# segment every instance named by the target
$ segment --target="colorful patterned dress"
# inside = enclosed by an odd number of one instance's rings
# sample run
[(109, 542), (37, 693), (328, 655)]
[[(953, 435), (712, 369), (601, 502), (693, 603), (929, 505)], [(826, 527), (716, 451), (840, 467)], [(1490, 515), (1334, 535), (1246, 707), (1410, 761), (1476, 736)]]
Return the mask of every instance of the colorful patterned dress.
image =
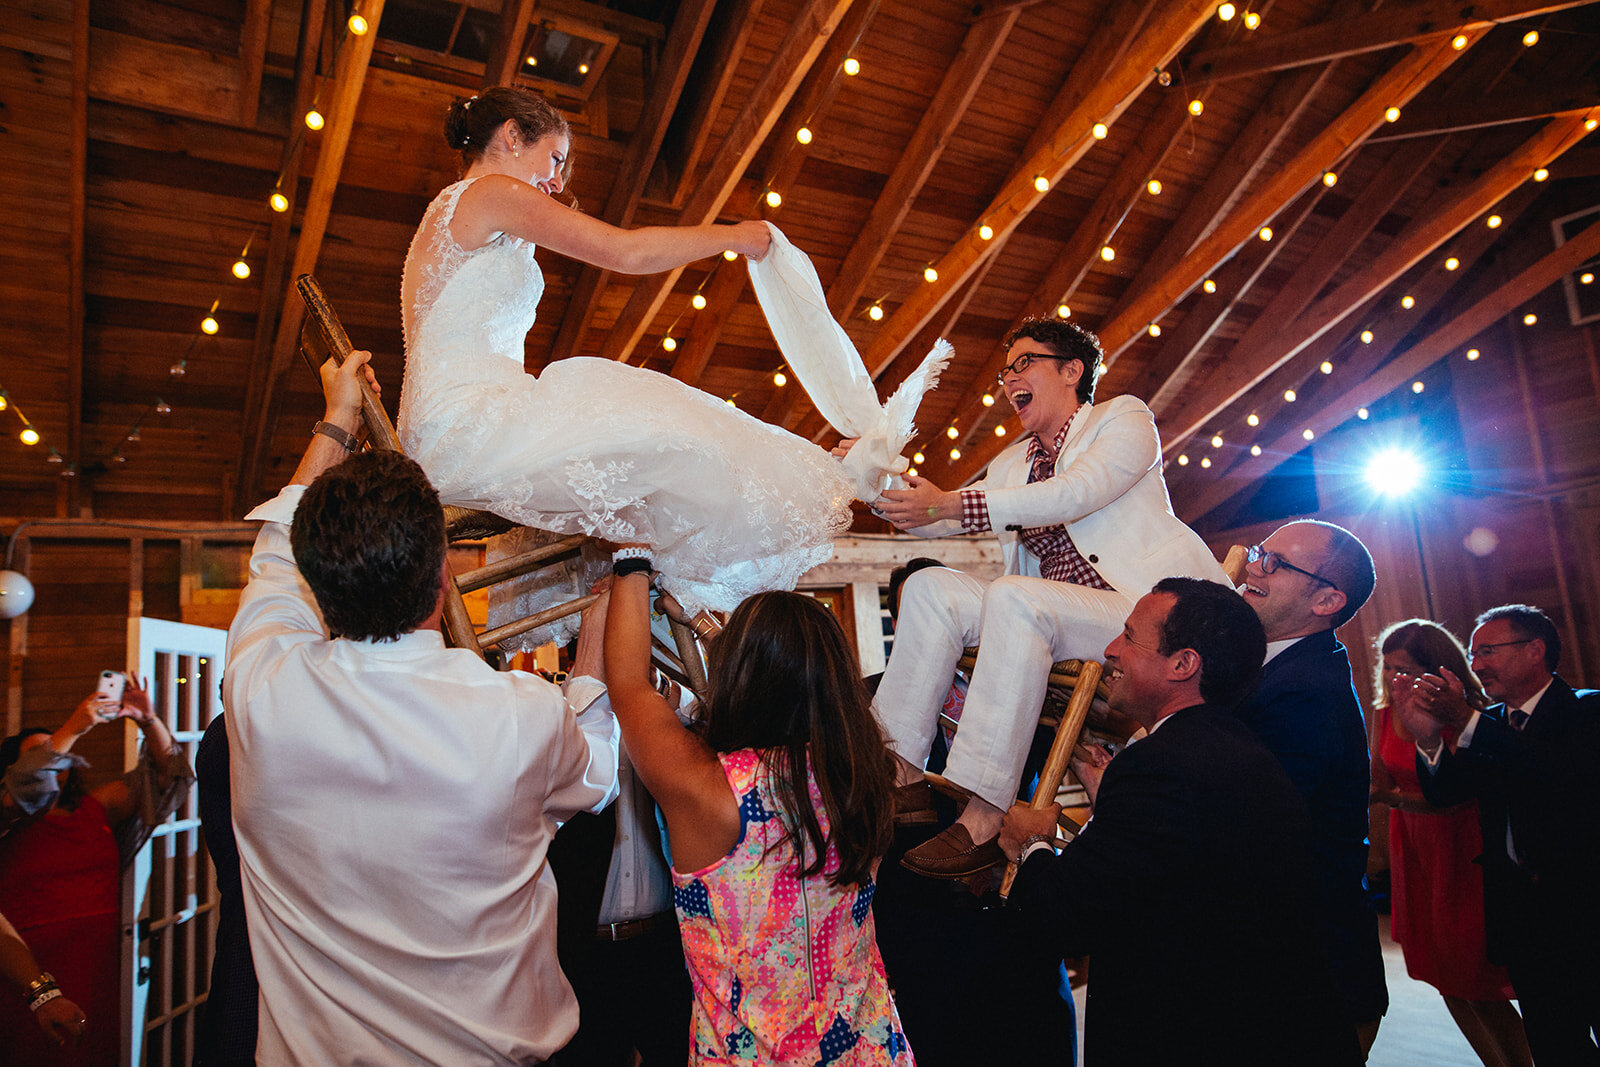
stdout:
[[(835, 888), (825, 879), (840, 863), (830, 847), (824, 873), (800, 880), (792, 847), (787, 844), (762, 857), (785, 833), (771, 777), (757, 750), (743, 750), (719, 756), (741, 814), (741, 838), (730, 854), (707, 868), (686, 875), (673, 872), (675, 901), (686, 959), (694, 987), (693, 1062), (829, 1065), (892, 1064), (908, 1067), (914, 1062), (895, 1009), (876, 942), (871, 906), (876, 883)], [(821, 795), (813, 777), (808, 791), (825, 835), (829, 827)]]

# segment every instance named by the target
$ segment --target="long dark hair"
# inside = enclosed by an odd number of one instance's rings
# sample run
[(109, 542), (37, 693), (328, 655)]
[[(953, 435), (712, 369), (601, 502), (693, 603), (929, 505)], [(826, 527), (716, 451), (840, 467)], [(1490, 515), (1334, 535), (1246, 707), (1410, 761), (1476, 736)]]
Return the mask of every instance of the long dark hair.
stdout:
[[(751, 748), (763, 751), (764, 765), (771, 775), (802, 878), (822, 873), (829, 844), (837, 850), (840, 866), (828, 879), (835, 886), (865, 883), (889, 846), (893, 830), (893, 764), (861, 678), (857, 658), (834, 615), (813, 599), (793, 592), (767, 592), (749, 598), (736, 609), (709, 655), (709, 684), (700, 725), (703, 738), (718, 753)], [(829, 831), (825, 837), (810, 799), (807, 775), (808, 758), (827, 812)]]

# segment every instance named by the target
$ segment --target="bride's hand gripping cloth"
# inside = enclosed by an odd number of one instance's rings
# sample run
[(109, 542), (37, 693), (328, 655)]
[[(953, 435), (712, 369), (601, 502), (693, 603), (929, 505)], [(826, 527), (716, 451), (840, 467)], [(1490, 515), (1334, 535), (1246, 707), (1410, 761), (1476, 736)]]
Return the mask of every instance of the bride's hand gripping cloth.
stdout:
[(769, 222), (773, 242), (761, 260), (747, 259), (752, 285), (786, 362), (822, 416), (845, 436), (860, 438), (843, 463), (856, 482), (858, 498), (870, 504), (883, 490), (899, 484), (895, 477), (906, 470), (909, 462), (900, 454), (915, 432), (914, 417), (924, 395), (938, 384), (939, 376), (953, 353), (951, 345), (942, 338), (885, 404), (879, 402), (875, 385), (851, 339), (830, 312), (812, 261)]

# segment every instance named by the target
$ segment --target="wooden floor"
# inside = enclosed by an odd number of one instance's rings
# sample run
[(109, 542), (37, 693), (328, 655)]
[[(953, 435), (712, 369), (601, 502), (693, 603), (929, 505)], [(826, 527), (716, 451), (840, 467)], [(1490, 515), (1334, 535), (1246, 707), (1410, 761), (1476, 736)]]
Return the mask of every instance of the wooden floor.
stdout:
[[(1368, 1067), (1481, 1067), (1481, 1063), (1456, 1027), (1436, 990), (1408, 977), (1400, 948), (1390, 939), (1388, 916), (1380, 917), (1380, 932), (1391, 1004), (1368, 1060)], [(1075, 994), (1081, 1051), (1084, 1014), (1084, 988), (1078, 988)], [(1094, 1067), (1082, 1060), (1083, 1067)]]

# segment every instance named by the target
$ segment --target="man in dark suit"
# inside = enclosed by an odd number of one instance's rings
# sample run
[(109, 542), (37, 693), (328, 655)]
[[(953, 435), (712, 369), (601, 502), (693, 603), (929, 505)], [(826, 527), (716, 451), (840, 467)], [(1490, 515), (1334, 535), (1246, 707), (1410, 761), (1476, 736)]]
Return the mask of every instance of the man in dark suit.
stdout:
[(1305, 807), (1278, 762), (1227, 709), (1253, 682), (1266, 651), (1263, 630), (1254, 613), (1227, 587), (1197, 579), (1167, 578), (1140, 600), (1105, 654), (1112, 707), (1139, 722), (1149, 733), (1112, 759), (1101, 750), (1081, 748), (1073, 767), (1090, 794), (1094, 818), (1058, 856), (1052, 851), (1059, 806), (1036, 811), (1019, 803), (1007, 814), (1000, 841), (1009, 855), (1022, 860), (1008, 908), (1049, 952), (1090, 955), (1085, 1059), (1098, 1067), (1165, 1064), (1351, 1064), (1359, 1061), (1354, 1035), (1336, 1018), (1329, 975), (1311, 905), (1314, 893)]
[(1355, 1028), (1364, 1052), (1370, 1049), (1388, 1001), (1376, 916), (1369, 906), (1365, 883), (1369, 823), (1370, 763), (1365, 723), (1346, 650), (1333, 634), (1367, 601), (1375, 584), (1375, 568), (1366, 547), (1349, 531), (1332, 524), (1308, 520), (1288, 523), (1252, 549), (1240, 592), (1262, 621), (1268, 641), (1267, 659), (1256, 691), (1237, 713), (1281, 763), (1309, 808), (1323, 933), (1345, 1022)]
[[(1471, 641), (1471, 665), (1488, 694), (1502, 702), (1479, 714), (1465, 705), (1457, 678), (1426, 675), (1417, 684), (1419, 699), (1403, 720), (1418, 742), (1418, 773), (1428, 801), (1441, 806), (1477, 798), (1482, 829), (1486, 919), (1490, 958), (1506, 966), (1521, 1007), (1530, 1048), (1540, 1066), (1600, 1064), (1600, 852), (1600, 691), (1574, 690), (1554, 672), (1561, 654), (1558, 630), (1538, 608), (1507, 604), (1480, 615)], [(1443, 743), (1446, 726), (1459, 730), (1453, 747)]]

